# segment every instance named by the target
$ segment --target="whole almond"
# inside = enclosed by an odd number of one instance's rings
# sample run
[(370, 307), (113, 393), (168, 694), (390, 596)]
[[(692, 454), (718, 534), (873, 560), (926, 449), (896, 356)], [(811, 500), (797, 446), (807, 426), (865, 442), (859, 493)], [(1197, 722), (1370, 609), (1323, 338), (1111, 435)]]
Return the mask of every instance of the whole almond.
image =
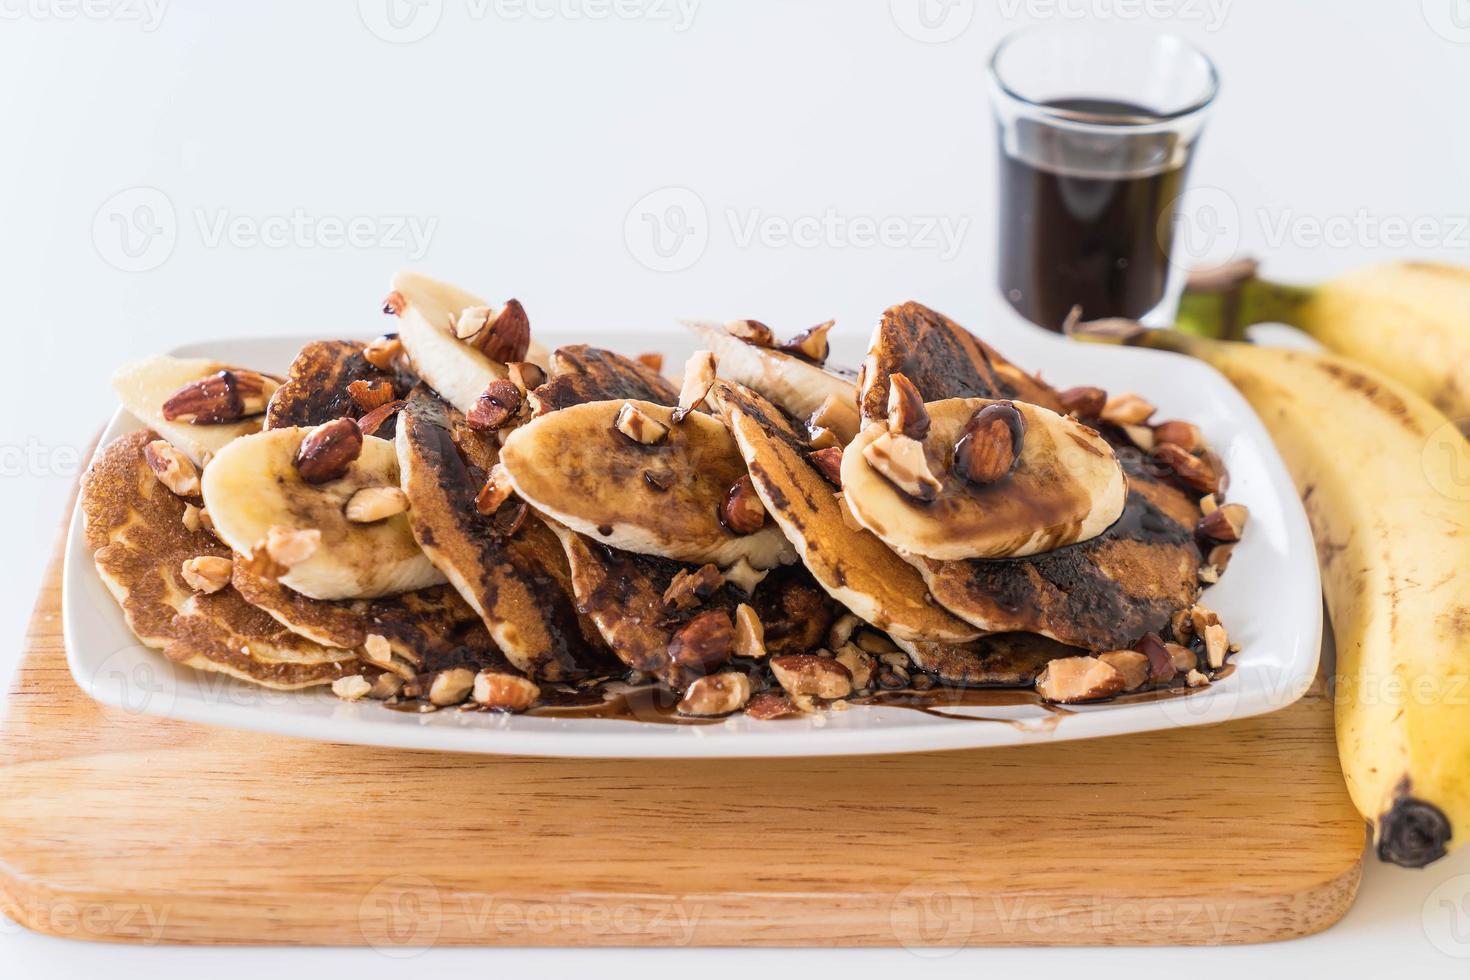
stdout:
[(1171, 420), (1159, 424), (1153, 427), (1154, 441), (1159, 444), (1166, 443), (1174, 444), (1191, 453), (1204, 447), (1205, 443), (1200, 429), (1195, 425), (1185, 421)]
[(733, 336), (751, 345), (764, 348), (770, 348), (775, 346), (775, 340), (772, 330), (766, 324), (755, 320), (745, 319), (726, 322), (725, 327), (726, 331)]
[(360, 455), (363, 447), (363, 435), (356, 421), (349, 418), (340, 418), (316, 427), (304, 438), (296, 455), (295, 465), (303, 480), (311, 485), (320, 484), (341, 478)]
[(762, 529), (766, 520), (766, 510), (754, 487), (750, 476), (746, 475), (740, 478), (729, 491), (721, 509), (721, 518), (728, 528), (738, 534), (751, 534)]
[(1085, 419), (1095, 419), (1100, 417), (1108, 399), (1106, 391), (1102, 388), (1091, 386), (1079, 386), (1066, 389), (1058, 393), (1058, 399), (1064, 412)]
[(161, 413), (165, 419), (203, 425), (230, 423), (264, 412), (269, 399), (279, 386), (278, 382), (256, 372), (241, 370), (224, 370), (183, 386), (163, 403)]
[(465, 339), (493, 360), (505, 363), (524, 361), (530, 345), (530, 326), (528, 317), (521, 303), (515, 299), (510, 299), (505, 305), (487, 315), (480, 330)]
[(833, 486), (841, 488), (841, 469), (843, 454), (843, 449), (837, 445), (808, 453), (808, 459)]
[(735, 636), (734, 626), (728, 613), (722, 610), (710, 610), (695, 616), (675, 635), (668, 648), (668, 654), (675, 667), (700, 677), (713, 672), (729, 660), (733, 652)]
[(1248, 510), (1243, 504), (1229, 503), (1218, 507), (1203, 517), (1197, 525), (1197, 532), (1205, 538), (1226, 543), (1239, 541), (1242, 535), (1249, 516)]
[(1011, 473), (1020, 457), (1024, 436), (1024, 418), (1011, 402), (1002, 402), (987, 406), (977, 412), (966, 425), (956, 446), (954, 464), (956, 474), (974, 485), (985, 485), (999, 481)]
[(1163, 443), (1156, 446), (1153, 453), (1154, 458), (1172, 471), (1176, 477), (1187, 485), (1203, 494), (1217, 492), (1220, 488), (1220, 478), (1208, 463), (1179, 446), (1172, 443)]
[(489, 383), (480, 395), (466, 417), (467, 425), (478, 431), (490, 431), (502, 428), (514, 418), (521, 408), (523, 399), (521, 389), (510, 379), (499, 379)]

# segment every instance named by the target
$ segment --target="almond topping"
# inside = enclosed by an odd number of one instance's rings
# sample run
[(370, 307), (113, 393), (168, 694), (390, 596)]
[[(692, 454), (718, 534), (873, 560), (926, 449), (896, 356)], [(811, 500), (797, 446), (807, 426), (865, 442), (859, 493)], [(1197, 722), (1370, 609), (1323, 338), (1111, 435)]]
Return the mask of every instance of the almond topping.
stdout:
[(202, 556), (186, 560), (181, 566), (181, 576), (189, 587), (205, 594), (212, 594), (220, 591), (230, 584), (233, 570), (233, 561), (228, 558), (208, 556)]
[(718, 567), (712, 564), (707, 564), (697, 569), (682, 568), (674, 577), (662, 597), (664, 604), (677, 610), (687, 610), (695, 608), (712, 596), (723, 586), (725, 580)]
[(480, 395), (466, 417), (467, 424), (476, 431), (491, 431), (501, 429), (515, 418), (523, 403), (522, 390), (510, 379), (498, 379), (489, 383)]
[(530, 326), (527, 314), (518, 300), (512, 299), (495, 311), (487, 307), (471, 307), (462, 311), (455, 322), (454, 332), (457, 337), (475, 347), (491, 359), (505, 363), (524, 361), (530, 345)]
[(295, 458), (295, 465), (302, 479), (309, 484), (321, 484), (341, 478), (360, 455), (363, 447), (363, 435), (357, 423), (349, 418), (340, 418), (321, 425), (310, 431), (302, 441)]
[(515, 384), (523, 396), (527, 393), (545, 384), (548, 378), (546, 371), (538, 365), (527, 361), (517, 361), (507, 364), (507, 372), (509, 380)]
[(468, 698), (475, 683), (475, 674), (467, 668), (456, 667), (438, 672), (433, 678), (428, 694), (429, 703), (442, 707), (460, 704)]
[(816, 468), (826, 480), (836, 487), (841, 487), (841, 467), (843, 455), (843, 448), (834, 446), (815, 451), (808, 454), (808, 459)]
[(201, 509), (192, 504), (186, 503), (182, 521), (185, 528), (193, 533), (202, 530)]
[(479, 672), (474, 678), (472, 697), (475, 702), (491, 710), (514, 713), (525, 711), (541, 696), (540, 688), (527, 678), (513, 674), (486, 669)]
[(636, 360), (641, 364), (657, 373), (662, 373), (664, 366), (665, 359), (663, 354), (658, 352), (646, 352), (637, 355)]
[(1177, 643), (1165, 643), (1165, 648), (1168, 653), (1177, 673), (1186, 673), (1197, 666), (1197, 659), (1193, 651), (1184, 646)]
[(1157, 634), (1151, 632), (1145, 634), (1137, 643), (1135, 649), (1147, 657), (1149, 664), (1149, 679), (1157, 683), (1166, 683), (1173, 680), (1177, 673), (1172, 657), (1163, 641)]
[(876, 666), (875, 659), (854, 644), (848, 644), (837, 649), (835, 660), (849, 671), (854, 689), (865, 689), (871, 685)]
[(1224, 626), (1217, 622), (1204, 626), (1203, 637), (1206, 649), (1206, 657), (1208, 665), (1213, 669), (1218, 669), (1224, 666), (1229, 649), (1228, 637)]
[(770, 348), (775, 346), (774, 335), (768, 326), (758, 321), (748, 320), (733, 320), (725, 323), (725, 329), (731, 335), (749, 344), (764, 348)]
[(288, 569), (310, 559), (318, 550), (321, 544), (322, 536), (321, 531), (316, 529), (300, 529), (277, 525), (269, 528), (265, 541), (266, 552), (272, 561)]
[(350, 523), (364, 524), (375, 523), (405, 512), (408, 508), (408, 500), (404, 492), (398, 487), (366, 487), (356, 492), (345, 506), (345, 517)]
[(734, 629), (729, 614), (722, 610), (710, 610), (695, 616), (675, 635), (668, 648), (668, 655), (674, 666), (695, 675), (709, 674), (725, 664), (733, 653)]
[(371, 365), (381, 371), (390, 372), (396, 369), (398, 359), (403, 353), (403, 346), (397, 334), (390, 334), (377, 338), (366, 345), (363, 351), (364, 359)]
[(1101, 388), (1090, 386), (1079, 386), (1066, 389), (1058, 393), (1058, 399), (1064, 412), (1083, 419), (1096, 419), (1100, 417), (1108, 401), (1106, 392)]
[(1098, 659), (1117, 669), (1124, 679), (1124, 691), (1133, 691), (1142, 688), (1149, 680), (1149, 661), (1147, 656), (1139, 652), (1131, 650), (1119, 650), (1099, 654)]
[(1205, 444), (1201, 431), (1196, 425), (1185, 421), (1171, 420), (1159, 424), (1153, 427), (1154, 437), (1157, 443), (1168, 443), (1176, 445), (1185, 450), (1191, 452), (1204, 448)]
[(1133, 445), (1145, 452), (1152, 452), (1157, 442), (1154, 430), (1145, 425), (1124, 425), (1120, 427)]
[(365, 412), (370, 412), (394, 400), (394, 389), (392, 383), (386, 380), (358, 380), (350, 383), (347, 388), (349, 394), (357, 405)]
[(405, 683), (403, 678), (391, 672), (384, 672), (374, 678), (368, 696), (377, 700), (386, 700), (400, 695)]
[(829, 699), (846, 697), (852, 691), (852, 676), (848, 669), (834, 659), (810, 654), (799, 654), (774, 657), (770, 661), (771, 668), (777, 680), (785, 691), (793, 697), (807, 696)]
[(644, 471), (643, 478), (647, 485), (660, 492), (666, 492), (676, 483), (676, 476), (670, 468), (660, 467)]
[(669, 427), (644, 411), (632, 402), (627, 402), (621, 407), (615, 421), (615, 429), (634, 442), (644, 445), (655, 445), (665, 440), (669, 433)]
[(1208, 626), (1219, 624), (1220, 620), (1218, 614), (1203, 605), (1195, 604), (1188, 612), (1194, 634), (1200, 637), (1204, 637), (1204, 631)]
[(836, 395), (829, 395), (807, 421), (808, 441), (811, 449), (823, 449), (843, 445), (837, 433), (839, 428), (852, 422), (853, 409), (847, 405)]
[(406, 301), (400, 292), (395, 290), (389, 293), (383, 302), (382, 306), (382, 310), (384, 314), (396, 316), (401, 316), (403, 311), (406, 307)]
[(164, 402), (160, 412), (166, 420), (202, 425), (228, 423), (263, 413), (270, 398), (279, 386), (278, 382), (254, 371), (242, 370), (225, 370), (185, 385)]
[(928, 502), (937, 499), (942, 485), (930, 469), (923, 445), (914, 439), (884, 431), (864, 449), (863, 455), (868, 464), (905, 494), (919, 501)]
[(503, 465), (497, 463), (490, 471), (485, 485), (476, 497), (476, 509), (483, 515), (494, 515), (513, 493), (513, 488), (507, 472)]
[(899, 372), (891, 375), (887, 406), (887, 418), (888, 428), (891, 433), (922, 441), (928, 434), (930, 427), (930, 419), (919, 391), (907, 377)]
[(740, 478), (729, 491), (722, 505), (720, 516), (727, 527), (736, 534), (751, 534), (762, 529), (766, 520), (766, 509), (755, 489), (750, 476), (746, 475)]
[(1208, 581), (1217, 581), (1219, 574), (1223, 573), (1229, 562), (1235, 546), (1232, 542), (1217, 545), (1211, 549), (1206, 557), (1207, 564), (1214, 570), (1215, 578)]
[(1185, 484), (1202, 493), (1213, 493), (1219, 490), (1219, 477), (1208, 463), (1178, 446), (1170, 443), (1165, 443), (1155, 447), (1153, 457), (1169, 469)]
[(829, 649), (838, 650), (847, 645), (851, 639), (853, 634), (863, 621), (850, 611), (840, 616), (829, 629), (827, 641)]
[(752, 595), (759, 584), (765, 579), (769, 571), (757, 569), (743, 556), (734, 563), (722, 571), (726, 582), (748, 595)]
[(698, 351), (687, 361), (677, 409), (673, 414), (672, 421), (676, 424), (681, 423), (686, 416), (700, 407), (708, 395), (716, 379), (717, 361), (712, 351)]
[(1197, 526), (1197, 531), (1205, 538), (1227, 543), (1239, 541), (1242, 535), (1249, 516), (1248, 508), (1238, 503), (1228, 503), (1215, 509), (1203, 517)]
[(354, 674), (335, 679), (332, 683), (331, 690), (336, 696), (344, 700), (354, 701), (359, 700), (369, 695), (373, 690), (373, 685), (362, 676)]
[(179, 497), (196, 497), (200, 492), (200, 483), (198, 470), (186, 456), (165, 440), (154, 440), (144, 447), (144, 457), (147, 464), (161, 484)]
[(1107, 662), (1095, 657), (1079, 656), (1051, 660), (1035, 679), (1036, 692), (1046, 700), (1059, 703), (1078, 703), (1110, 697), (1122, 692), (1126, 682), (1123, 674)]
[(358, 419), (358, 425), (360, 432), (364, 435), (374, 435), (391, 418), (406, 407), (406, 400), (394, 400), (378, 407), (369, 412)]
[(1108, 399), (1098, 417), (1105, 421), (1120, 425), (1136, 425), (1145, 423), (1156, 411), (1155, 406), (1133, 393), (1127, 393)]
[(956, 474), (974, 485), (984, 485), (996, 482), (1008, 476), (1016, 466), (1022, 450), (1025, 427), (1023, 416), (1010, 402), (1001, 402), (979, 409), (966, 425), (956, 445), (954, 467)]
[(1207, 686), (1211, 683), (1209, 678), (1204, 674), (1197, 670), (1190, 670), (1186, 676), (1186, 685), (1190, 688), (1198, 688)]
[(754, 608), (748, 604), (743, 603), (737, 606), (734, 619), (734, 641), (733, 645), (734, 655), (756, 659), (764, 658), (767, 654), (764, 628)]
[(1211, 513), (1219, 507), (1216, 493), (1209, 493), (1200, 499), (1199, 504), (1202, 514), (1207, 515)]
[(829, 344), (828, 335), (835, 324), (835, 320), (829, 320), (808, 329), (781, 346), (779, 350), (817, 365), (823, 365), (829, 356)]
[(742, 673), (728, 672), (698, 678), (692, 682), (676, 708), (680, 714), (699, 717), (712, 717), (730, 714), (745, 706), (751, 695), (750, 679)]

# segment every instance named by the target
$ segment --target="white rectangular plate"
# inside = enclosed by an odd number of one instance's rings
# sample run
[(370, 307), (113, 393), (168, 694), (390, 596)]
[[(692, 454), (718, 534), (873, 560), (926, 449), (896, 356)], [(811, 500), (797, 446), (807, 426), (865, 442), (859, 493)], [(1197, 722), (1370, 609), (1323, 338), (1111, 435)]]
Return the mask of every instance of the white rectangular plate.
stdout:
[[(608, 758), (806, 756), (915, 752), (1092, 738), (1240, 719), (1288, 706), (1306, 690), (1316, 672), (1321, 632), (1320, 586), (1312, 540), (1298, 497), (1266, 432), (1243, 398), (1211, 367), (1179, 356), (1151, 351), (1078, 345), (1033, 329), (1006, 327), (987, 336), (1011, 359), (1058, 385), (1097, 384), (1113, 392), (1137, 391), (1159, 406), (1161, 418), (1185, 418), (1198, 423), (1231, 470), (1229, 497), (1250, 507), (1251, 523), (1222, 583), (1209, 589), (1203, 601), (1219, 612), (1239, 650), (1233, 673), (1207, 689), (1179, 698), (1080, 707), (1063, 716), (1034, 705), (944, 709), (993, 721), (947, 719), (897, 707), (862, 707), (764, 723), (741, 716), (705, 726), (658, 725), (619, 720), (512, 716), (448, 710), (421, 716), (395, 712), (374, 703), (345, 703), (323, 689), (285, 694), (177, 666), (137, 642), (96, 572), (76, 513), (66, 547), (63, 609), (68, 662), (77, 683), (95, 699), (128, 712), (334, 742), (476, 753)], [(307, 337), (202, 342), (174, 352), (282, 373)], [(694, 345), (672, 326), (667, 332), (601, 337), (542, 337), (543, 342), (599, 342), (626, 353), (662, 350), (677, 364)], [(834, 339), (834, 363), (858, 364), (866, 331)], [(120, 412), (104, 431), (103, 444), (139, 426)]]

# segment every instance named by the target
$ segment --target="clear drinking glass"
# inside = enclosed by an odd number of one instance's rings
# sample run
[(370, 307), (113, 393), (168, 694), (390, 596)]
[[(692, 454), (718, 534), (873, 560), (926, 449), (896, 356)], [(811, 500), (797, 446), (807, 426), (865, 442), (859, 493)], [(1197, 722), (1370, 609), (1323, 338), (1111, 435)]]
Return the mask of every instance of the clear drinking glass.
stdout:
[(1022, 316), (1047, 329), (1059, 330), (1072, 307), (1081, 306), (1084, 320), (1121, 316), (1160, 326), (1172, 321), (1188, 269), (1172, 264), (1176, 204), (1184, 189), (1191, 158), (1220, 82), (1210, 58), (1180, 38), (1124, 24), (1091, 24), (1033, 27), (1009, 36), (994, 52), (989, 71), (1000, 153), (999, 284), (1003, 295)]

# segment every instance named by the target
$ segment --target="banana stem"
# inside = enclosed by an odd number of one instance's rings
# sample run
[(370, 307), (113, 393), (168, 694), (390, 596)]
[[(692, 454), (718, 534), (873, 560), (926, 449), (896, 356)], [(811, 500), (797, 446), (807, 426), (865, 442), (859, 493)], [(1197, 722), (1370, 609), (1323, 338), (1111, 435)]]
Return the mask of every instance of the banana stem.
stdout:
[(1258, 265), (1254, 260), (1246, 259), (1230, 263), (1218, 269), (1192, 274), (1181, 299), (1175, 325), (1182, 331), (1201, 336), (1229, 340), (1242, 340), (1247, 326), (1265, 322), (1276, 322), (1303, 327), (1302, 311), (1314, 295), (1314, 289), (1269, 281), (1258, 277)]
[(1067, 332), (1070, 337), (1084, 342), (1149, 348), (1174, 352), (1206, 360), (1208, 349), (1219, 344), (1216, 340), (1175, 329), (1153, 329), (1131, 320), (1114, 318), (1071, 325)]

